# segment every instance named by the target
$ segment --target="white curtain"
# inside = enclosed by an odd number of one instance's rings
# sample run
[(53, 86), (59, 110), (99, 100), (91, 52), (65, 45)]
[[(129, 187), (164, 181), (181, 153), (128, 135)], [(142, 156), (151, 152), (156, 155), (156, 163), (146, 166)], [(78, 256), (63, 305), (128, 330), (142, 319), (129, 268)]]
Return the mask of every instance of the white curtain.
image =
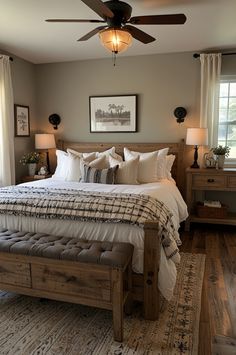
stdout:
[(5, 186), (10, 185), (15, 183), (15, 172), (14, 149), (14, 124), (13, 95), (11, 75), (11, 70), (8, 56), (0, 55), (0, 186)]
[(212, 54), (200, 54), (201, 70), (201, 86), (200, 109), (200, 128), (208, 128), (208, 143), (211, 148), (217, 145), (218, 135), (219, 108), (219, 93), (220, 85), (221, 63), (221, 53), (216, 53)]

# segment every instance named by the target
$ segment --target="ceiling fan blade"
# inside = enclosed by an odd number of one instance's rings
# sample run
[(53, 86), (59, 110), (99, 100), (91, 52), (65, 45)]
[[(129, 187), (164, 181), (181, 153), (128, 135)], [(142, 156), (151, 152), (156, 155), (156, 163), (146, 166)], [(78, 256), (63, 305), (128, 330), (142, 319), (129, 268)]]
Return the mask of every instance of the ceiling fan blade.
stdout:
[(184, 24), (186, 21), (186, 16), (183, 14), (170, 14), (168, 15), (159, 15), (141, 16), (131, 17), (129, 21), (129, 23), (137, 25), (152, 25), (150, 24), (159, 25), (165, 25)]
[(77, 22), (78, 23), (103, 23), (106, 21), (102, 20), (98, 20), (82, 19), (47, 19), (44, 21), (49, 22), (55, 23), (59, 22), (62, 23), (60, 22), (71, 23), (69, 22), (73, 23)]
[(122, 28), (126, 29), (136, 40), (138, 40), (145, 44), (155, 41), (156, 39), (148, 34), (144, 32), (137, 28), (130, 25), (127, 25)]
[(89, 39), (93, 36), (95, 35), (101, 30), (107, 27), (108, 26), (100, 26), (96, 28), (91, 31), (79, 39), (77, 40), (80, 41), (85, 41)]
[(108, 18), (112, 18), (114, 17), (114, 13), (100, 0), (82, 0), (85, 4), (95, 12), (101, 17), (105, 19)]

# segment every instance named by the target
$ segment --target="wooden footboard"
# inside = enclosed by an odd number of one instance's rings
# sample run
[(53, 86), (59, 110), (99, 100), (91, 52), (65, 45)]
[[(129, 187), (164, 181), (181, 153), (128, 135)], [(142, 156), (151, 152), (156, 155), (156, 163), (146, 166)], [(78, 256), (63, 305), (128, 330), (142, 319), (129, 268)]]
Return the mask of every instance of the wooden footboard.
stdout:
[(154, 222), (149, 222), (144, 224), (144, 271), (143, 275), (140, 275), (133, 273), (133, 295), (134, 299), (143, 302), (144, 311), (144, 315), (145, 319), (153, 320), (157, 319), (159, 315), (160, 301), (160, 295), (158, 287), (158, 276), (160, 260), (160, 238), (158, 234), (158, 223)]

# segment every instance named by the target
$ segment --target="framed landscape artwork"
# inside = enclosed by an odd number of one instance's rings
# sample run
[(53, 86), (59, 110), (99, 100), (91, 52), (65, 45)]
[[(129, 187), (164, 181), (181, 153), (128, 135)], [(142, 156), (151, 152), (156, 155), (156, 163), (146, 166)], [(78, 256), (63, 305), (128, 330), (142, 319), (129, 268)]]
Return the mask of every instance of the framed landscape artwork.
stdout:
[(30, 136), (30, 130), (29, 111), (29, 106), (25, 106), (16, 104), (14, 105), (15, 131), (15, 136), (18, 137), (26, 137)]
[(122, 95), (118, 96), (89, 96), (90, 112), (90, 132), (137, 132), (137, 95)]

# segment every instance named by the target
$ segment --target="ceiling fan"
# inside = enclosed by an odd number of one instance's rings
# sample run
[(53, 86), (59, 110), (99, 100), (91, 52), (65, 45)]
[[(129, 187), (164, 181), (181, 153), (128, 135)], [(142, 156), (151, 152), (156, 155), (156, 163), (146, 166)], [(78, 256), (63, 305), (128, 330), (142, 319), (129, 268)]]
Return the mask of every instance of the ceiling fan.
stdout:
[(97, 27), (79, 39), (77, 41), (86, 41), (98, 33), (102, 44), (110, 51), (116, 54), (127, 49), (132, 42), (132, 37), (145, 44), (155, 41), (155, 38), (143, 31), (133, 26), (134, 25), (169, 25), (184, 24), (186, 20), (186, 16), (182, 14), (153, 15), (145, 16), (137, 16), (131, 17), (132, 7), (128, 4), (122, 1), (116, 0), (105, 1), (97, 0), (82, 0), (85, 4), (101, 17), (103, 19), (47, 19), (46, 22), (59, 22), (70, 23), (74, 22), (83, 23), (106, 23), (105, 25)]

